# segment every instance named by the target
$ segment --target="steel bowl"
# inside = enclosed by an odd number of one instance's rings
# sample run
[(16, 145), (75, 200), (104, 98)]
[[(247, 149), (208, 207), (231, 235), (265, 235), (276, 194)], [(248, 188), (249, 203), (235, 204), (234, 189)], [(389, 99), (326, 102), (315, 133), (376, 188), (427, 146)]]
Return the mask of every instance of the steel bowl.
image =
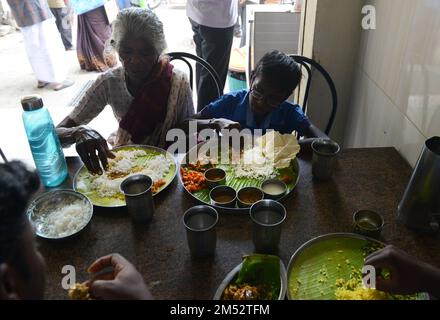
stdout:
[[(211, 189), (217, 186), (221, 185), (225, 185), (226, 181), (226, 173), (223, 169), (217, 168), (210, 168), (204, 172), (204, 176), (206, 181), (206, 185)], [(220, 179), (213, 179), (214, 175), (215, 177), (217, 175), (221, 177)]]
[[(266, 180), (262, 183), (261, 188), (264, 194), (264, 198), (267, 199), (278, 200), (284, 197), (284, 195), (286, 195), (288, 189), (286, 184), (282, 181), (278, 179), (269, 179), (267, 180)], [(267, 193), (264, 189), (265, 185), (266, 186), (271, 184), (274, 184), (279, 186), (281, 187), (283, 191), (281, 193), (277, 194), (275, 194)]]
[(353, 226), (354, 232), (367, 236), (375, 238), (378, 238), (380, 235), (384, 225), (384, 220), (382, 215), (374, 211), (370, 210), (359, 210), (353, 214)]
[[(260, 188), (254, 187), (245, 187), (241, 189), (240, 189), (237, 194), (237, 199), (238, 207), (241, 208), (250, 208), (254, 203), (259, 201), (263, 199), (264, 198), (264, 194)], [(251, 203), (249, 202), (244, 201), (243, 196), (247, 193), (253, 193), (258, 196), (258, 200)]]
[[(93, 214), (93, 206), (89, 199), (81, 193), (71, 190), (57, 190), (42, 194), (31, 202), (27, 209), (27, 215), (31, 223), (35, 226), (36, 234), (42, 238), (56, 240), (69, 238), (81, 232), (88, 224), (92, 218)], [(56, 234), (49, 229), (54, 226), (49, 224), (48, 220), (48, 215), (52, 214), (72, 204), (77, 204), (82, 205), (84, 209), (83, 213), (84, 217), (83, 221), (70, 230), (65, 230), (64, 232)]]
[[(230, 208), (235, 208), (236, 204), (237, 194), (235, 190), (231, 187), (227, 186), (217, 186), (211, 190), (209, 194), (210, 200), (211, 205)], [(225, 202), (219, 201), (218, 196), (223, 193), (229, 195), (234, 198), (230, 201)]]

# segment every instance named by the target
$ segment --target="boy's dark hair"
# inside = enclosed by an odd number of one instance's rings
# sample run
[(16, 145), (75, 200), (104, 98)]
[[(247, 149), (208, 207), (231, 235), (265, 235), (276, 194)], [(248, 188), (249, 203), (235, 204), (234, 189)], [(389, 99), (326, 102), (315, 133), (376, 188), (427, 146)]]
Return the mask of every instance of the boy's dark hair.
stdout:
[(21, 251), (22, 237), (26, 220), (25, 210), (31, 196), (39, 187), (40, 182), (37, 174), (26, 169), (23, 163), (17, 161), (13, 161), (5, 164), (0, 164), (0, 263), (10, 263), (17, 267), (20, 271), (28, 269), (19, 262), (23, 259), (20, 254)]
[(275, 50), (265, 54), (257, 64), (254, 71), (252, 73), (252, 78), (261, 75), (270, 79), (271, 82), (282, 91), (290, 94), (296, 88), (300, 81), (302, 76), (301, 67), (295, 60), (284, 53)]

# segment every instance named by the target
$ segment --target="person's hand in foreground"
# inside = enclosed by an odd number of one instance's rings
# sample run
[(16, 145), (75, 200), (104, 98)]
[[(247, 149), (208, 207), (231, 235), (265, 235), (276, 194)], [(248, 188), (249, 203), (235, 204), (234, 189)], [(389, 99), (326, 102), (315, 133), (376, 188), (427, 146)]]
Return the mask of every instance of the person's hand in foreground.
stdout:
[[(393, 246), (388, 246), (383, 249), (375, 252), (368, 256), (365, 261), (365, 265), (372, 265), (376, 270), (376, 289), (394, 294), (412, 294), (420, 292), (427, 292), (437, 297), (440, 297), (440, 270), (409, 255), (405, 252)], [(389, 276), (384, 278), (381, 271), (389, 271)]]
[(91, 296), (96, 299), (101, 299), (116, 300), (120, 299), (139, 300), (149, 300), (153, 298), (141, 275), (131, 263), (119, 254), (113, 254), (102, 257), (97, 260), (89, 267), (88, 272), (94, 274), (101, 272), (104, 268), (112, 267), (114, 270), (96, 275), (88, 284)]

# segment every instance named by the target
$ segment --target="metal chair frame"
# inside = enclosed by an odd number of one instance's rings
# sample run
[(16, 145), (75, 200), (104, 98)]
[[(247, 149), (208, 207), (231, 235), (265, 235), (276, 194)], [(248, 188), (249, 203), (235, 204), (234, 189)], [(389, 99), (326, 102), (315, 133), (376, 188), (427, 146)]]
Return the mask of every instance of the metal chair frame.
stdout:
[(1, 148), (0, 149), (0, 157), (3, 161), (5, 163), (9, 162), (8, 161)]
[(313, 69), (317, 69), (323, 76), (329, 86), (331, 92), (332, 98), (332, 106), (329, 120), (328, 121), (324, 132), (328, 135), (331, 129), (334, 122), (337, 110), (338, 100), (336, 88), (332, 79), (329, 73), (317, 62), (312, 59), (303, 56), (295, 55), (288, 55), (291, 57), (305, 69), (308, 75), (308, 77), (302, 106), (303, 112), (306, 112), (307, 107), (307, 103), (310, 91), (313, 73)]
[(217, 73), (213, 67), (205, 60), (193, 54), (185, 52), (172, 52), (166, 54), (170, 57), (170, 61), (176, 60), (180, 60), (184, 62), (188, 66), (189, 70), (189, 77), (191, 89), (193, 89), (193, 85), (194, 73), (191, 63), (190, 64), (189, 59), (193, 60), (197, 63), (201, 65), (205, 70), (207, 70), (212, 77), (215, 83), (219, 97), (223, 95), (223, 90), (220, 79)]

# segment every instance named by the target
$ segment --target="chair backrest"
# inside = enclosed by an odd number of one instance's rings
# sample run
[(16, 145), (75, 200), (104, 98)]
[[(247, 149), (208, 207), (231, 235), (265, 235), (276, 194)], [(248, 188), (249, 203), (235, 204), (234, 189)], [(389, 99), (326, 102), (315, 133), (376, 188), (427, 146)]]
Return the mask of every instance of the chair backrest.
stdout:
[(306, 71), (308, 76), (304, 97), (302, 104), (302, 108), (305, 113), (306, 111), (308, 98), (312, 80), (313, 72), (316, 68), (322, 75), (326, 81), (329, 86), (331, 92), (332, 98), (332, 106), (330, 116), (328, 121), (324, 132), (328, 135), (331, 129), (334, 122), (337, 110), (338, 99), (337, 96), (336, 88), (332, 79), (328, 72), (317, 62), (312, 59), (303, 56), (295, 55), (288, 55), (291, 57), (298, 63), (302, 65)]
[(166, 54), (170, 57), (170, 61), (176, 60), (180, 60), (184, 62), (188, 66), (189, 70), (190, 84), (192, 90), (193, 88), (193, 84), (194, 74), (192, 66), (189, 60), (192, 60), (207, 70), (213, 79), (217, 88), (218, 96), (219, 97), (223, 95), (223, 87), (221, 84), (220, 78), (215, 70), (208, 62), (201, 58), (193, 54), (184, 52), (172, 52)]
[(1, 148), (0, 149), (0, 157), (3, 161), (5, 163), (9, 162), (8, 161)]

